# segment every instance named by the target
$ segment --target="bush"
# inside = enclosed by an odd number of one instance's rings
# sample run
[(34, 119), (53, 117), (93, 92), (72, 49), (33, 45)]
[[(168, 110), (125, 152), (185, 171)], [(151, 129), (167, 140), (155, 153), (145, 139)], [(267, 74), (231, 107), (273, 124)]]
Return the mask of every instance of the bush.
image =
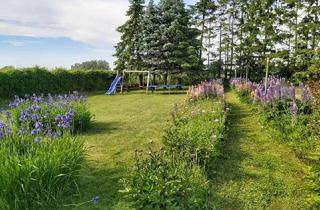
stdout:
[(124, 189), (123, 191), (129, 196), (134, 203), (137, 209), (187, 209), (208, 209), (209, 185), (203, 172), (196, 163), (190, 164), (183, 160), (176, 158), (169, 159), (163, 152), (159, 153), (151, 152), (148, 159), (143, 160), (137, 159), (135, 169), (129, 179), (122, 180)]
[(32, 97), (23, 99), (17, 97), (10, 105), (11, 109), (8, 111), (0, 110), (0, 186), (1, 190), (0, 195), (0, 208), (5, 209), (52, 209), (52, 206), (57, 205), (57, 200), (62, 196), (74, 193), (77, 188), (77, 180), (79, 175), (79, 171), (85, 159), (85, 153), (83, 141), (70, 134), (85, 128), (90, 122), (91, 116), (84, 103), (84, 98), (76, 94), (62, 96), (50, 96), (46, 99), (40, 96), (34, 95)]
[(72, 70), (58, 69), (51, 71), (46, 70), (48, 69), (37, 67), (32, 68), (19, 69), (12, 69), (0, 71), (0, 98), (9, 98), (15, 96), (24, 96), (25, 94), (29, 94), (36, 93), (34, 94), (63, 93), (67, 93), (74, 90), (83, 91), (99, 91), (104, 90), (107, 86), (111, 84), (112, 80), (114, 79), (115, 73), (111, 71), (99, 70)]

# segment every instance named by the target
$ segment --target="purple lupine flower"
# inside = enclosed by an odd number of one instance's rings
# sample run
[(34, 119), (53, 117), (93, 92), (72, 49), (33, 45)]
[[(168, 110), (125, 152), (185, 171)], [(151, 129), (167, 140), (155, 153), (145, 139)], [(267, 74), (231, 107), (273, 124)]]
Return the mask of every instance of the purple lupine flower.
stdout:
[(299, 83), (299, 87), (300, 89), (304, 89), (305, 88), (304, 83), (300, 82)]
[(303, 88), (302, 91), (301, 97), (303, 102), (307, 102), (310, 101), (311, 97), (308, 90), (305, 88)]
[(292, 82), (289, 89), (289, 93), (292, 100), (295, 100), (295, 88)]
[(40, 137), (36, 137), (34, 141), (36, 142), (34, 143), (40, 143), (42, 139)]
[(282, 87), (281, 90), (281, 100), (284, 101), (286, 100), (288, 95), (288, 91), (287, 87)]
[(100, 197), (96, 195), (94, 196), (93, 196), (91, 200), (92, 204), (96, 205), (97, 204), (99, 203)]
[(296, 115), (294, 116), (298, 115), (299, 108), (298, 107), (296, 103), (294, 102), (293, 102), (291, 110), (293, 115)]

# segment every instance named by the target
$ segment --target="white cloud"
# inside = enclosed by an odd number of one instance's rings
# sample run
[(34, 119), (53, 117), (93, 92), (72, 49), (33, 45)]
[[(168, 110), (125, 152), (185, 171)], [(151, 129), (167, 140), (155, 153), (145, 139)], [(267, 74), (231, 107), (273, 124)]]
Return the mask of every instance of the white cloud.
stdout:
[(128, 0), (40, 0), (0, 0), (1, 5), (0, 10), (0, 35), (31, 36), (36, 37), (66, 37), (78, 41), (101, 47), (113, 45), (119, 40), (119, 35), (115, 29), (127, 19), (125, 15), (128, 8)]

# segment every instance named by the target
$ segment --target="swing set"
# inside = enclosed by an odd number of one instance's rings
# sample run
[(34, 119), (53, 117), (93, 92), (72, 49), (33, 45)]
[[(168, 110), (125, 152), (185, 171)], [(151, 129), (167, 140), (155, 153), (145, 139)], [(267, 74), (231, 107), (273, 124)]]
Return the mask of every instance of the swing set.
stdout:
[[(126, 70), (123, 70), (122, 73), (121, 88), (120, 92), (123, 93), (124, 89), (124, 87), (127, 91), (129, 90), (129, 86), (131, 86), (130, 77), (131, 74), (140, 74), (143, 78), (146, 74), (147, 76), (146, 81), (143, 82), (142, 86), (143, 88), (145, 83), (146, 85), (146, 93), (148, 93), (150, 91), (154, 92), (155, 91), (158, 89), (168, 89), (169, 91), (172, 89), (183, 89), (184, 87), (184, 85), (180, 84), (164, 84), (160, 85), (152, 84), (155, 83), (155, 78), (156, 74), (152, 72), (153, 76), (153, 83), (151, 84), (150, 85), (151, 73), (150, 71)], [(169, 77), (170, 79), (170, 74)]]

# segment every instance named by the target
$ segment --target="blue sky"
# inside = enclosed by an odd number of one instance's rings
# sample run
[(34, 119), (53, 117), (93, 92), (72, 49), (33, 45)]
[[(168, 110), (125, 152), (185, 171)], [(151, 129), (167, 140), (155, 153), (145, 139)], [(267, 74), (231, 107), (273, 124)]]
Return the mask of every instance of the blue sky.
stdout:
[[(113, 54), (114, 50), (113, 46), (118, 42), (120, 36), (116, 31), (116, 27), (122, 24), (126, 19), (125, 14), (128, 7), (128, 0), (22, 0), (12, 0), (2, 3), (0, 9), (0, 68), (4, 66), (11, 65), (21, 67), (38, 65), (50, 68), (59, 67), (65, 67), (69, 68), (73, 63), (96, 59), (101, 59), (109, 61), (112, 64), (114, 60)], [(186, 0), (186, 4), (192, 4), (197, 0)]]

